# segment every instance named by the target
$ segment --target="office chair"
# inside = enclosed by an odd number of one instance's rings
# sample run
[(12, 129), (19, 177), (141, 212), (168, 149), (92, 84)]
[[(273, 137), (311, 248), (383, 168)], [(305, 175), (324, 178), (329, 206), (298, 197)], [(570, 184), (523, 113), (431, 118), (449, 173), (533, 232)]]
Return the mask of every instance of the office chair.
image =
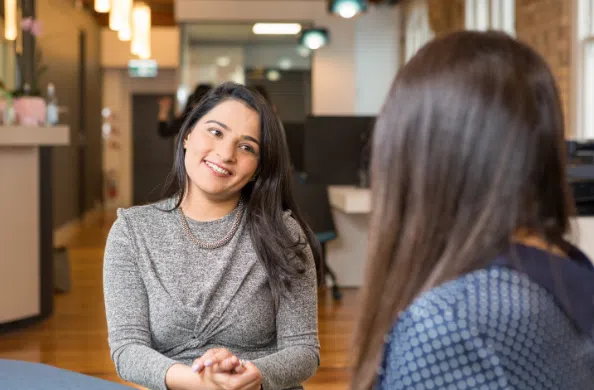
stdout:
[(332, 215), (326, 186), (322, 185), (307, 183), (296, 173), (293, 182), (293, 193), (298, 206), (306, 222), (313, 231), (321, 245), (322, 251), (322, 259), (324, 270), (324, 275), (330, 277), (332, 283), (331, 286), (332, 295), (334, 300), (340, 300), (342, 296), (335, 274), (328, 264), (326, 258), (326, 243), (337, 238), (337, 234)]

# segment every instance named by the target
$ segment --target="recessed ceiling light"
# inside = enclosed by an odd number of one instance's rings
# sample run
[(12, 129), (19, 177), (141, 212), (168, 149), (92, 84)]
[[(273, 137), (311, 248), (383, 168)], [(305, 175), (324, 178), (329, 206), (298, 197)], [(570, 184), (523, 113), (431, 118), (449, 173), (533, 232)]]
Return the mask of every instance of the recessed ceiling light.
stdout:
[(216, 63), (219, 67), (225, 67), (229, 66), (230, 62), (230, 58), (227, 56), (222, 56), (217, 58)]
[(300, 39), (300, 43), (304, 46), (312, 50), (316, 50), (327, 44), (329, 39), (329, 35), (327, 29), (321, 28), (312, 28), (303, 31)]
[(365, 11), (367, 8), (367, 0), (332, 0), (329, 4), (329, 8), (330, 12), (340, 15), (341, 17), (349, 19), (358, 14)]
[(278, 65), (280, 69), (284, 70), (288, 70), (292, 67), (292, 63), (291, 59), (287, 58), (281, 58), (279, 61)]
[(280, 72), (279, 72), (276, 70), (272, 69), (267, 72), (266, 76), (269, 81), (274, 81), (272, 82), (278, 81), (281, 77)]
[(311, 49), (302, 45), (299, 45), (297, 48), (297, 52), (299, 55), (300, 56), (305, 58), (309, 56), (311, 53)]
[(255, 23), (252, 29), (253, 33), (259, 35), (295, 35), (301, 32), (301, 25), (297, 23)]

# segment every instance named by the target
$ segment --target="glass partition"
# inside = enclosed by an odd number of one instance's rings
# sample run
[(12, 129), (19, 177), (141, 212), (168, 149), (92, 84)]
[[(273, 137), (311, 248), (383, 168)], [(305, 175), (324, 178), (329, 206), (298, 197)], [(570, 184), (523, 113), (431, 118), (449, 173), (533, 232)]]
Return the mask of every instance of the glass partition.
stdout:
[[(299, 46), (297, 34), (289, 35), (268, 34), (258, 35), (253, 32), (254, 23), (209, 23), (186, 24), (182, 26), (182, 38), (180, 88), (178, 95), (178, 106), (183, 107), (188, 96), (198, 84), (216, 85), (225, 81), (233, 81), (253, 87), (264, 88), (283, 122), (291, 122), (304, 123), (305, 117), (311, 113), (311, 52)], [(309, 23), (301, 23), (303, 28), (309, 27)]]

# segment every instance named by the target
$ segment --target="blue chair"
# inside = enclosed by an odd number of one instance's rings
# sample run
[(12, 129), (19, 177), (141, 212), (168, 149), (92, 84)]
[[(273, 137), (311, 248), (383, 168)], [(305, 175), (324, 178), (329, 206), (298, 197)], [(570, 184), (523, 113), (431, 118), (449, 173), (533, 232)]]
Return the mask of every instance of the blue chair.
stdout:
[(335, 274), (326, 261), (326, 244), (331, 241), (337, 238), (337, 232), (335, 227), (328, 195), (327, 189), (326, 185), (307, 183), (302, 174), (295, 174), (293, 184), (293, 190), (294, 196), (305, 221), (313, 231), (321, 245), (322, 251), (322, 257), (324, 272), (331, 280), (331, 289), (334, 300), (340, 300), (342, 296)]
[(89, 376), (66, 370), (40, 363), (35, 363), (13, 360), (0, 359), (0, 389), (5, 390), (111, 390), (130, 390), (130, 387)]

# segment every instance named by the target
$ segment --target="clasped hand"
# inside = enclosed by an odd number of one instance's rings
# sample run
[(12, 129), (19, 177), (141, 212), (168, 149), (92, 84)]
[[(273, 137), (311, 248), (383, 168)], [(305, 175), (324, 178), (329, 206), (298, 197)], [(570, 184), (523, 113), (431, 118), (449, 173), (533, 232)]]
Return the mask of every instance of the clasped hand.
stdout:
[(253, 363), (241, 360), (225, 348), (209, 349), (204, 355), (194, 361), (192, 366), (192, 370), (202, 377), (203, 382), (214, 389), (231, 390), (258, 390), (261, 388), (262, 376), (259, 370)]

